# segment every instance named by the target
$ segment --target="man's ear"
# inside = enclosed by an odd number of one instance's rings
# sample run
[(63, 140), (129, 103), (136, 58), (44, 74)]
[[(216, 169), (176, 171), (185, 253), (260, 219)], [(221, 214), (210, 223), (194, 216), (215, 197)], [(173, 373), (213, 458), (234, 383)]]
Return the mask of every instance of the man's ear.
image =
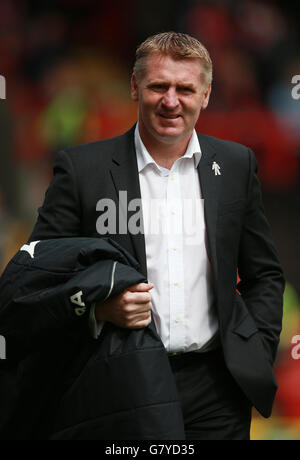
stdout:
[(135, 74), (132, 74), (131, 81), (131, 96), (134, 101), (138, 101), (138, 87)]
[(208, 105), (211, 92), (211, 84), (209, 84), (205, 92), (204, 91), (204, 96), (202, 101), (201, 108), (202, 110), (206, 109)]

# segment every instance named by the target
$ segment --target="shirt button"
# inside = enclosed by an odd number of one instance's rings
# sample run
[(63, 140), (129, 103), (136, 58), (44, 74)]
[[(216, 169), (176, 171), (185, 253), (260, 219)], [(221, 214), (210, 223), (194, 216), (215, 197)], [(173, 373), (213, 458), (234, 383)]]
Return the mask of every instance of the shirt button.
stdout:
[(174, 286), (178, 286), (179, 284), (180, 283), (176, 281), (175, 283), (174, 281)]
[(175, 320), (176, 323), (179, 323), (180, 322), (180, 318), (178, 316)]
[(175, 174), (171, 174), (170, 178), (171, 176), (171, 180), (175, 180), (176, 179), (176, 175)]

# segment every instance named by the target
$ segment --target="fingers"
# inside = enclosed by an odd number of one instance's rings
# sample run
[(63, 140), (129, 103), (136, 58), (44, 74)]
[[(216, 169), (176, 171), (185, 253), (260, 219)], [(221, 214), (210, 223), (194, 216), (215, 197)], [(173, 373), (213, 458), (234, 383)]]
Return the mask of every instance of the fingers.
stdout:
[(125, 293), (123, 297), (123, 305), (122, 309), (125, 313), (130, 320), (134, 316), (142, 314), (147, 313), (152, 310), (151, 295), (146, 292), (144, 293)]
[(150, 290), (155, 286), (151, 283), (140, 283), (126, 289), (123, 293), (113, 298), (109, 299), (101, 305), (97, 306), (95, 311), (96, 319), (109, 321), (120, 327), (133, 329), (136, 328), (143, 328), (149, 325), (151, 321), (151, 313), (152, 307)]
[(123, 294), (122, 298), (124, 305), (140, 305), (147, 304), (151, 301), (151, 297), (150, 293), (146, 292), (132, 292), (128, 291)]
[(130, 329), (137, 329), (147, 327), (151, 322), (151, 312), (146, 312), (146, 313), (135, 315), (131, 318), (127, 318), (126, 322), (123, 326)]
[(153, 283), (140, 283), (130, 287), (124, 292), (122, 297), (123, 305), (123, 327), (130, 328), (143, 328), (149, 325), (151, 321), (151, 313), (152, 307), (150, 290), (154, 287)]
[(154, 287), (154, 284), (152, 283), (138, 283), (140, 284), (133, 285), (126, 289), (126, 291), (135, 292), (146, 292), (150, 290)]

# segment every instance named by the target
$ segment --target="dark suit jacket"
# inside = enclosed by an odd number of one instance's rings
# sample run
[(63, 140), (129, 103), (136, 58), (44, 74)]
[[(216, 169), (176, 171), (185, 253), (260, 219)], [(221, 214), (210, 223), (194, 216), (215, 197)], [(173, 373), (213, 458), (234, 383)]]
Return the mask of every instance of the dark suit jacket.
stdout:
[[(239, 144), (199, 134), (202, 157), (198, 167), (200, 182), (204, 200), (209, 252), (213, 275), (213, 281), (224, 357), (229, 370), (249, 399), (264, 417), (270, 416), (277, 385), (272, 369), (281, 332), (284, 280), (262, 204), (260, 185), (256, 173), (257, 165), (253, 152), (248, 148)], [(119, 209), (118, 199), (119, 191), (127, 191), (128, 201), (141, 197), (134, 142), (134, 127), (129, 132), (115, 138), (70, 148), (58, 154), (54, 167), (54, 176), (46, 194), (44, 204), (39, 210), (39, 217), (29, 241), (62, 237), (100, 237), (95, 226), (100, 213), (97, 209), (97, 202), (104, 197), (116, 202), (117, 231), (123, 214), (128, 221), (136, 211), (125, 213)], [(147, 276), (144, 234), (122, 234), (118, 233), (109, 235), (131, 253), (139, 262), (143, 272)], [(220, 167), (221, 175), (216, 175), (212, 167), (214, 160)], [(237, 286), (237, 269), (241, 280)]]

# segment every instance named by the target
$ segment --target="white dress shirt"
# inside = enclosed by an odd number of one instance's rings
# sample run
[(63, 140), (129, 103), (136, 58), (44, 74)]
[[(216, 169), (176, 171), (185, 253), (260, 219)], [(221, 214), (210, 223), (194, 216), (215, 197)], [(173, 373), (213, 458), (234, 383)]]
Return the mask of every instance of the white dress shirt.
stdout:
[(154, 321), (158, 332), (168, 352), (185, 352), (199, 350), (215, 336), (218, 328), (218, 323), (214, 305), (210, 263), (208, 258), (204, 212), (204, 202), (202, 198), (197, 167), (201, 158), (201, 151), (197, 135), (194, 131), (184, 156), (176, 160), (171, 169), (169, 170), (158, 165), (151, 156), (142, 142), (137, 125), (135, 132), (135, 143), (140, 184), (145, 238), (148, 281), (153, 283), (154, 287), (151, 291)]

